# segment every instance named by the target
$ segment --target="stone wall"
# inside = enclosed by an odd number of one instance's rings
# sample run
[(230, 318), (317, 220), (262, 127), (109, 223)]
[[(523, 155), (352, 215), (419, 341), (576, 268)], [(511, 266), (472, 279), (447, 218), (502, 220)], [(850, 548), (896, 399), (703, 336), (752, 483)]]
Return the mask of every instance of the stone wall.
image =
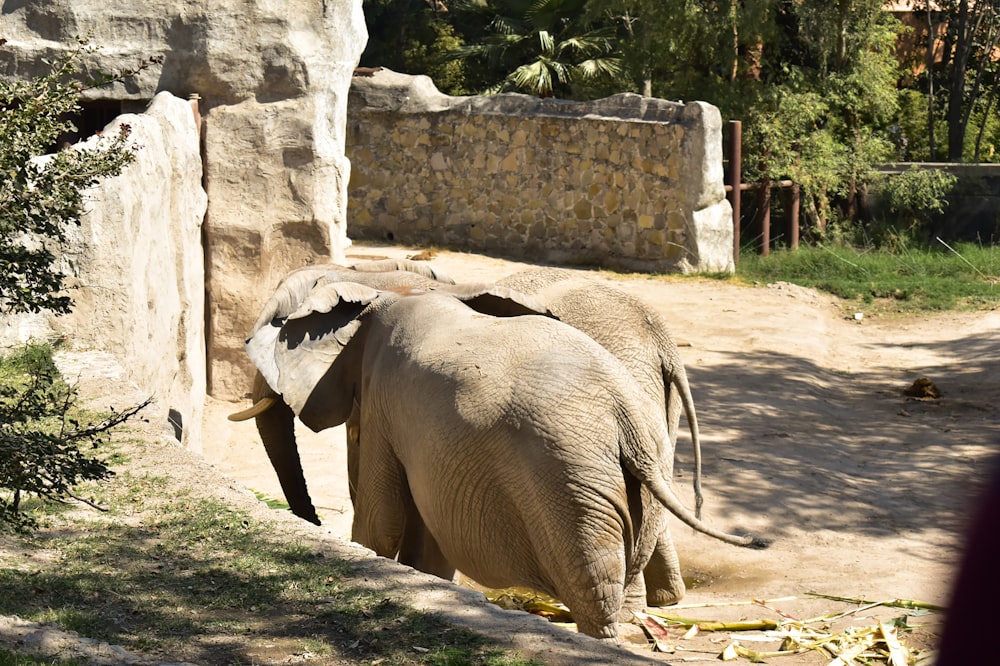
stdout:
[[(991, 244), (1000, 244), (1000, 163), (962, 163), (899, 162), (878, 166), (877, 170), (891, 177), (913, 169), (942, 171), (958, 179), (946, 198), (946, 206), (942, 212), (930, 215), (928, 224), (921, 231), (931, 239), (938, 237), (948, 242), (961, 241)], [(869, 188), (865, 203), (869, 215), (876, 219), (893, 217), (894, 213), (889, 210), (881, 194), (880, 185)]]
[(411, 77), (382, 69), (370, 77), (354, 77), (349, 100), (347, 154), (352, 164), (348, 209), (350, 237), (504, 254), (558, 263), (582, 263), (638, 270), (671, 271), (733, 271), (732, 214), (724, 192), (720, 114), (715, 107), (701, 102), (681, 104), (626, 94), (588, 103), (563, 102), (516, 95), (459, 98), (442, 95), (427, 77)]
[[(113, 137), (121, 123), (131, 126), (130, 142), (139, 147), (134, 161), (118, 177), (106, 180), (85, 194), (85, 212), (80, 227), (72, 229), (68, 243), (60, 253), (74, 305), (73, 313), (63, 316), (41, 315), (7, 318), (0, 327), (0, 342), (8, 345), (34, 338), (60, 337), (71, 350), (97, 350), (113, 354), (142, 392), (156, 402), (143, 416), (178, 435), (184, 446), (200, 452), (203, 408), (205, 395), (204, 260), (200, 235), (208, 201), (203, 187), (198, 132), (190, 103), (163, 92), (156, 96), (146, 113), (120, 115), (104, 132)], [(99, 140), (95, 136), (77, 147), (83, 149)]]
[(343, 151), (349, 81), (367, 39), (361, 0), (214, 0), (210, 3), (188, 0), (19, 0), (5, 3), (0, 16), (0, 36), (8, 41), (0, 50), (0, 77), (35, 77), (48, 69), (42, 60), (70, 49), (82, 34), (100, 49), (86, 58), (85, 68), (91, 74), (125, 71), (154, 56), (163, 60), (113, 86), (86, 91), (91, 102), (116, 102), (124, 112), (142, 108), (158, 91), (170, 91), (182, 99), (196, 93), (201, 99), (205, 180), (210, 202), (205, 223), (208, 252), (207, 277), (210, 393), (224, 399), (245, 396), (253, 371), (242, 344), (258, 310), (279, 280), (290, 268), (319, 260), (342, 259), (346, 244), (346, 195), (350, 168)]

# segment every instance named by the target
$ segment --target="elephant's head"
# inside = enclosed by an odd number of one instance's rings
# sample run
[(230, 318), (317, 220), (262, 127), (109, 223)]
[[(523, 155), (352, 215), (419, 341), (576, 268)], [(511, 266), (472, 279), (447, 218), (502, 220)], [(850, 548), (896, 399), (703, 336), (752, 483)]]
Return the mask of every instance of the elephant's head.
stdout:
[[(345, 281), (356, 282), (378, 289), (428, 288), (443, 284), (454, 284), (450, 279), (427, 263), (408, 260), (379, 260), (360, 262), (350, 267), (333, 264), (313, 265), (298, 269), (287, 275), (263, 309), (265, 313), (254, 327), (255, 333), (274, 320), (282, 320), (303, 306), (314, 286), (320, 279), (329, 282)], [(250, 393), (254, 403), (250, 408), (230, 415), (229, 420), (236, 421), (254, 419), (262, 442), (291, 509), (296, 515), (315, 524), (320, 522), (308, 492), (296, 441), (294, 413), (258, 370)], [(273, 359), (265, 353), (263, 367), (268, 367), (271, 381), (276, 383), (277, 370)]]

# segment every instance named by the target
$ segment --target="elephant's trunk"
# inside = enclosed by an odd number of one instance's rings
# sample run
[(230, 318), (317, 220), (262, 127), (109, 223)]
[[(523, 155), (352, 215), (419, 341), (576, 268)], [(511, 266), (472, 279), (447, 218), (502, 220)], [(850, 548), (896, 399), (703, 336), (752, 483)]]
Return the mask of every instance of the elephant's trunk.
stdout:
[(256, 424), (270, 461), (277, 475), (283, 492), (291, 510), (295, 515), (317, 525), (321, 523), (308, 492), (294, 433), (294, 415), (291, 409), (282, 402), (276, 402), (272, 408), (256, 416)]
[(308, 492), (297, 447), (294, 429), (294, 413), (267, 384), (258, 372), (254, 382), (252, 396), (255, 404), (248, 409), (229, 416), (229, 420), (240, 421), (255, 417), (257, 428), (272, 466), (275, 471), (289, 507), (296, 516), (317, 525), (321, 523)]

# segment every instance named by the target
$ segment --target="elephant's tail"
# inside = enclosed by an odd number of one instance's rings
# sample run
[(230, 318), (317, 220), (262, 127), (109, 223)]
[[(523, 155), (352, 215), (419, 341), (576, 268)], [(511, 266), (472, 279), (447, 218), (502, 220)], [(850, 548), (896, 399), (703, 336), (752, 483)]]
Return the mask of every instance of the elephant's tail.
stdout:
[(680, 501), (669, 486), (663, 479), (657, 475), (643, 480), (656, 499), (678, 518), (699, 532), (733, 545), (759, 549), (765, 548), (769, 545), (769, 541), (757, 535), (749, 534), (741, 536), (727, 533), (706, 524), (699, 519), (686, 507)]
[(656, 499), (669, 511), (679, 519), (697, 531), (733, 545), (755, 548), (765, 548), (769, 543), (765, 539), (751, 534), (742, 536), (727, 533), (710, 526), (703, 522), (684, 505), (673, 491), (668, 480), (664, 476), (657, 461), (648, 455), (648, 449), (642, 446), (634, 431), (629, 431), (622, 440), (621, 458), (626, 467), (639, 481), (645, 485)]
[(667, 415), (669, 420), (671, 411), (671, 403), (676, 399), (680, 399), (682, 408), (686, 415), (693, 447), (694, 466), (693, 485), (695, 497), (695, 517), (700, 520), (702, 507), (704, 500), (701, 489), (702, 457), (699, 428), (692, 396), (685, 369), (679, 359), (675, 367), (669, 366), (664, 358), (662, 365), (666, 385), (676, 388), (676, 398), (674, 393), (670, 392), (667, 403)]

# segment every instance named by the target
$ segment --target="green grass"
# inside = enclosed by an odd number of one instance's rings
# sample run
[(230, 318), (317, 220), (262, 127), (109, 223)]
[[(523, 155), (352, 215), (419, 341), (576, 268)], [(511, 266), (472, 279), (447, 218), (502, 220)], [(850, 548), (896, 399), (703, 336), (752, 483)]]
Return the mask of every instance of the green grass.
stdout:
[[(89, 485), (83, 492), (100, 494), (109, 511), (100, 513), (85, 509), (47, 516), (43, 527), (33, 536), (9, 536), (24, 556), (0, 559), (0, 613), (38, 622), (51, 622), (83, 636), (170, 659), (223, 664), (250, 663), (255, 659), (247, 645), (277, 644), (286, 656), (298, 655), (302, 664), (344, 659), (361, 663), (520, 666), (534, 664), (497, 648), (484, 637), (451, 625), (407, 605), (406, 590), (376, 591), (357, 583), (352, 564), (293, 543), (250, 515), (214, 499), (198, 496), (169, 477), (125, 468), (110, 482)], [(64, 663), (32, 660), (27, 656), (0, 650), (0, 664)], [(142, 459), (143, 448), (166, 445), (129, 442), (130, 457)]]
[(0, 666), (84, 666), (87, 662), (74, 659), (67, 660), (38, 658), (27, 655), (18, 654), (14, 652), (0, 649)]
[(741, 253), (736, 275), (743, 280), (765, 282), (783, 281), (828, 292), (846, 300), (849, 304), (892, 312), (915, 312), (986, 309), (1000, 305), (1000, 246), (987, 246), (965, 243), (947, 247), (941, 244), (918, 248), (900, 247), (891, 252), (877, 249), (861, 249), (845, 246), (824, 246), (802, 247), (796, 251), (778, 250), (764, 257), (751, 250)]

